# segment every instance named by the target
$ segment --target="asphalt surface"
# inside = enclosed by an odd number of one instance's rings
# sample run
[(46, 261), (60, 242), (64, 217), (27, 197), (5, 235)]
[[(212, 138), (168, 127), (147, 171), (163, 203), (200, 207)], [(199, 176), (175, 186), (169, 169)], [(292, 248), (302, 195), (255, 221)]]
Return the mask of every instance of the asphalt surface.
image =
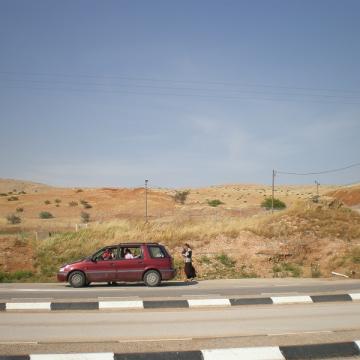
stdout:
[(64, 283), (46, 284), (0, 284), (0, 302), (12, 301), (47, 300), (94, 300), (152, 299), (171, 299), (212, 298), (258, 296), (289, 295), (303, 294), (310, 295), (332, 293), (341, 293), (360, 292), (360, 281), (347, 279), (292, 279), (252, 279), (196, 281), (191, 283), (177, 282), (165, 282), (158, 288), (149, 288), (140, 283), (134, 284), (120, 284), (109, 286), (105, 284), (95, 284), (85, 288), (75, 289)]
[[(122, 310), (85, 311), (35, 312), (22, 311), (0, 312), (0, 355), (43, 353), (113, 352), (122, 353), (165, 351), (178, 351), (235, 347), (313, 344), (360, 340), (360, 301), (305, 304), (275, 305), (259, 305), (219, 308)], [(143, 299), (204, 299), (209, 298), (328, 294), (345, 293), (360, 293), (360, 281), (343, 279), (242, 279), (234, 280), (202, 281), (190, 284), (178, 282), (169, 282), (158, 288), (148, 288), (140, 284), (124, 284), (110, 287), (102, 284), (80, 289), (74, 289), (62, 284), (0, 284), (0, 301), (27, 301), (62, 300), (73, 301)]]

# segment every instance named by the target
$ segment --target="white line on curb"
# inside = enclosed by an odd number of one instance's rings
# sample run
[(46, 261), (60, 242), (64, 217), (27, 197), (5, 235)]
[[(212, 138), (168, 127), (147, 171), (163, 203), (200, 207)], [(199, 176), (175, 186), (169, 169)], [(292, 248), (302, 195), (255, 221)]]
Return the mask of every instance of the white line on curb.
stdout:
[(231, 306), (230, 301), (229, 299), (190, 299), (192, 300), (187, 300), (189, 305), (189, 307), (193, 307), (210, 306)]
[(129, 308), (143, 308), (143, 302), (141, 301), (99, 301), (99, 309), (108, 309)]
[(283, 297), (271, 297), (272, 300), (274, 304), (280, 304), (299, 303), (311, 303), (313, 302), (310, 296), (291, 296), (285, 297), (285, 296)]
[(358, 341), (354, 341), (357, 346), (360, 352), (360, 340), (356, 340)]
[(224, 349), (206, 350), (202, 350), (203, 355), (205, 360), (236, 360), (240, 359), (253, 360), (286, 360), (280, 351), (279, 347), (259, 347), (257, 348), (240, 348)]
[(30, 355), (30, 360), (113, 360), (114, 358), (114, 353), (77, 353), (79, 354), (74, 353), (72, 354), (38, 354)]
[(6, 303), (6, 310), (30, 310), (28, 309), (37, 310), (51, 310), (51, 303), (49, 302), (43, 302), (41, 303)]
[(349, 294), (349, 295), (352, 299), (353, 300), (360, 300), (360, 293), (355, 293), (353, 294)]

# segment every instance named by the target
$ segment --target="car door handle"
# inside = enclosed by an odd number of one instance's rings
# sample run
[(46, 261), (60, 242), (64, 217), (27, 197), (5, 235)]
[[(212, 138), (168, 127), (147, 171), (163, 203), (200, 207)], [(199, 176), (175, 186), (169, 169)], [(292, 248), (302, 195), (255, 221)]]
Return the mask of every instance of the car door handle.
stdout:
[(136, 262), (139, 264), (143, 264), (145, 262), (141, 261)]

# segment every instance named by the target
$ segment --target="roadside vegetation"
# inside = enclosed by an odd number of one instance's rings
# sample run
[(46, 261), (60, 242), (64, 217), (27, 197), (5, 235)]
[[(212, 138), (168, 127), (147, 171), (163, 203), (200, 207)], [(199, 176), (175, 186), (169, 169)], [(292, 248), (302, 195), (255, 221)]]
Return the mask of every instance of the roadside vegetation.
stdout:
[[(207, 192), (190, 191), (168, 191), (165, 195), (161, 191), (149, 193), (149, 214), (154, 214), (155, 205), (164, 204), (165, 216), (151, 217), (145, 224), (143, 214), (143, 189), (125, 190), (104, 189), (95, 196), (94, 192), (73, 190), (66, 196), (59, 192), (55, 194), (46, 193), (37, 201), (36, 206), (21, 199), (18, 203), (7, 203), (8, 193), (0, 202), (8, 204), (0, 218), (0, 253), (22, 254), (23, 258), (8, 256), (1, 265), (0, 281), (54, 281), (59, 265), (88, 256), (101, 247), (121, 242), (144, 241), (160, 242), (168, 248), (175, 259), (175, 265), (181, 273), (183, 266), (181, 251), (183, 243), (191, 243), (194, 255), (194, 264), (200, 279), (263, 277), (329, 277), (333, 271), (360, 279), (360, 214), (336, 202), (322, 198), (316, 203), (312, 202), (310, 193), (294, 191), (290, 202), (287, 190), (278, 190), (278, 197), (286, 199), (286, 206), (272, 214), (260, 207), (270, 192), (260, 188), (256, 190), (257, 202), (251, 199), (250, 191), (246, 188), (232, 188), (233, 194), (214, 187)], [(141, 210), (136, 217), (130, 211), (127, 217), (117, 216), (134, 203), (141, 203)], [(75, 232), (75, 225), (66, 231), (65, 222), (80, 223), (88, 223), (86, 228), (80, 225)], [(27, 273), (14, 275), (20, 269), (29, 269)], [(38, 228), (43, 234), (36, 240), (35, 232)], [(21, 224), (14, 218), (7, 219), (7, 214), (20, 218)], [(24, 230), (29, 232), (22, 237), (17, 235)], [(296, 204), (295, 196), (302, 197)], [(21, 264), (26, 257), (29, 263)], [(99, 195), (105, 197), (99, 202)], [(45, 221), (52, 218), (54, 213), (56, 219)], [(214, 206), (209, 203), (214, 201)]]

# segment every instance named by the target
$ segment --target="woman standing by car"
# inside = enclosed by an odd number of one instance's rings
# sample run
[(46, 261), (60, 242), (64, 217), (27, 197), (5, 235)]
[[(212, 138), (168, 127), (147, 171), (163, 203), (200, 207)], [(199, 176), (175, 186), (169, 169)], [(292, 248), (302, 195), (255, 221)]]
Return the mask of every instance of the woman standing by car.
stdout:
[(192, 281), (196, 276), (196, 272), (195, 269), (192, 264), (192, 250), (189, 244), (185, 243), (183, 248), (182, 255), (184, 259), (185, 264), (184, 265), (184, 270), (187, 280), (188, 282), (188, 280)]

